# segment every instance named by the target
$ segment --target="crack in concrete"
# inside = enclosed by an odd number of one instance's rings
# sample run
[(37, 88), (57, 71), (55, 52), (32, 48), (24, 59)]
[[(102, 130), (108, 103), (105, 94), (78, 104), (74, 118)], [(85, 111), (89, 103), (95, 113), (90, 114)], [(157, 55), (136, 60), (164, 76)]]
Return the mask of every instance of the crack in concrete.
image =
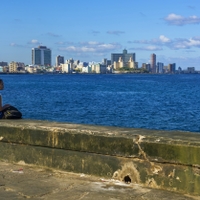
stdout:
[(90, 193), (88, 192), (84, 192), (80, 197), (80, 198), (77, 199), (80, 200), (82, 199)]

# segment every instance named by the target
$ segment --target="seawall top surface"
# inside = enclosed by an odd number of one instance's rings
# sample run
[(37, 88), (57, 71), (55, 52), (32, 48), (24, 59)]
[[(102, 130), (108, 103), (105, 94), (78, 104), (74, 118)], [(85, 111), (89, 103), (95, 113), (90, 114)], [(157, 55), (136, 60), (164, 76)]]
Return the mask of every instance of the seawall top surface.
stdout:
[(171, 131), (153, 130), (129, 128), (111, 127), (66, 123), (62, 123), (50, 121), (32, 120), (21, 120), (0, 120), (0, 140), (1, 142), (22, 144), (69, 150), (87, 152), (107, 155), (127, 157), (135, 157), (154, 161), (174, 163), (179, 163), (185, 165), (200, 166), (200, 161), (199, 157), (200, 153), (200, 134), (180, 131)]
[(80, 134), (78, 133), (84, 134), (100, 136), (115, 137), (121, 137), (132, 138), (139, 135), (144, 136), (143, 139), (145, 141), (153, 141), (155, 138), (155, 142), (165, 140), (163, 141), (169, 140), (172, 142), (181, 142), (186, 143), (190, 142), (195, 144), (195, 143), (199, 144), (200, 142), (200, 133), (196, 132), (190, 132), (174, 130), (175, 131), (155, 130), (148, 129), (130, 128), (117, 127), (107, 126), (87, 125), (83, 124), (76, 124), (64, 122), (63, 123), (59, 122), (50, 121), (36, 120), (27, 120), (24, 119), (20, 120), (1, 120), (0, 123), (0, 127), (6, 127), (19, 128), (23, 130), (26, 129), (49, 131), (58, 132), (65, 132), (69, 131), (74, 133), (72, 134)]

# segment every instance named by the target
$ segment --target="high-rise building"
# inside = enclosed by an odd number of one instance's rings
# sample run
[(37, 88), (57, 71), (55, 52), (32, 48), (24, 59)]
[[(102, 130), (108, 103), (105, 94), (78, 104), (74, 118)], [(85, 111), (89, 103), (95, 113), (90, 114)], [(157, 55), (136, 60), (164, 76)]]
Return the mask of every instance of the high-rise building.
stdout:
[(163, 70), (164, 64), (160, 62), (157, 63), (156, 73), (163, 73)]
[(111, 56), (111, 63), (113, 66), (114, 62), (118, 62), (119, 60), (119, 59), (123, 61), (125, 67), (129, 62), (130, 61), (130, 57), (133, 61), (134, 63), (135, 61), (135, 53), (128, 53), (126, 49), (124, 49), (122, 53), (112, 53)]
[(156, 54), (151, 54), (151, 73), (156, 73)]
[(175, 73), (176, 69), (176, 65), (177, 64), (173, 63), (168, 65), (169, 71), (169, 73)]
[(64, 64), (64, 56), (62, 56), (58, 55), (56, 58), (56, 65), (57, 67), (61, 65), (59, 64)]
[(40, 46), (37, 48), (33, 48), (32, 51), (32, 64), (35, 65), (51, 66), (51, 50), (49, 49), (45, 46)]

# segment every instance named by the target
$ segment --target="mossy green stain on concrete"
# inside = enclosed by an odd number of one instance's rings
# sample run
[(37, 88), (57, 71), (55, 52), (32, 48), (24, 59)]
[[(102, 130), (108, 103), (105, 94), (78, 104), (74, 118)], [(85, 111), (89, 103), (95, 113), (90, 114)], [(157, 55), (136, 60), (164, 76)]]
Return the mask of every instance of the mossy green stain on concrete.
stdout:
[(148, 157), (152, 159), (156, 159), (162, 162), (179, 163), (186, 165), (199, 165), (200, 167), (200, 157), (199, 159), (200, 151), (200, 146), (186, 146), (184, 143), (183, 145), (179, 144), (175, 145), (176, 144), (172, 144), (154, 143), (147, 143), (145, 142), (140, 144), (144, 152), (146, 152)]
[(135, 173), (137, 182), (146, 186), (151, 187), (183, 192), (190, 194), (200, 195), (200, 139), (199, 134), (180, 132), (158, 131), (128, 128), (105, 127), (57, 123), (38, 121), (6, 121), (2, 120), (0, 124), (0, 136), (2, 139), (0, 142), (0, 158), (16, 162), (23, 161), (28, 164), (33, 164), (41, 166), (45, 166), (58, 169), (112, 178), (113, 174), (121, 173), (121, 180), (130, 173), (133, 179)]
[(138, 154), (138, 150), (136, 146), (133, 146), (133, 140), (121, 137), (114, 137), (116, 138), (105, 136), (97, 135), (90, 135), (78, 133), (79, 134), (68, 131), (64, 132), (56, 132), (52, 131), (52, 132), (44, 130), (38, 130), (14, 128), (4, 127), (0, 127), (1, 136), (5, 137), (3, 141), (19, 143), (34, 145), (39, 146), (47, 146), (55, 148), (68, 149), (79, 151), (83, 151), (100, 153), (105, 154), (110, 154), (122, 156), (130, 156)]
[(14, 145), (7, 143), (0, 143), (0, 153), (1, 151), (0, 159), (6, 160), (12, 162), (16, 162), (23, 161), (28, 164), (33, 164), (41, 166), (45, 166), (47, 167), (75, 172), (89, 174), (93, 174), (99, 176), (105, 176), (110, 177), (113, 175), (114, 171), (121, 167), (119, 158), (99, 155), (84, 152), (72, 151), (67, 151), (59, 149), (53, 149), (42, 147), (18, 145)]

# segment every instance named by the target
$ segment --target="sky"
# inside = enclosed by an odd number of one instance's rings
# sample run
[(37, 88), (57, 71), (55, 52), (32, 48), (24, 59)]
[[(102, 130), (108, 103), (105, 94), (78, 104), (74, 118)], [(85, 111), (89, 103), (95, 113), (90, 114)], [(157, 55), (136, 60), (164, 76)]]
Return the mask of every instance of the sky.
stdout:
[(200, 70), (200, 0), (194, 0), (113, 0), (17, 0), (0, 0), (1, 9), (0, 14), (0, 61), (9, 62), (14, 61), (19, 62), (23, 62), (27, 65), (31, 64), (31, 49), (42, 45), (52, 50), (52, 63), (54, 66), (56, 55), (64, 56), (65, 60), (72, 58), (84, 62), (101, 62), (104, 58), (111, 59), (111, 53), (122, 53), (123, 49), (127, 49), (128, 53), (135, 53), (138, 66), (141, 67), (142, 63), (149, 63), (151, 54), (156, 54), (156, 62), (161, 62), (165, 65), (172, 63), (176, 63), (176, 68), (180, 67), (185, 70), (188, 67), (195, 67), (196, 70)]

